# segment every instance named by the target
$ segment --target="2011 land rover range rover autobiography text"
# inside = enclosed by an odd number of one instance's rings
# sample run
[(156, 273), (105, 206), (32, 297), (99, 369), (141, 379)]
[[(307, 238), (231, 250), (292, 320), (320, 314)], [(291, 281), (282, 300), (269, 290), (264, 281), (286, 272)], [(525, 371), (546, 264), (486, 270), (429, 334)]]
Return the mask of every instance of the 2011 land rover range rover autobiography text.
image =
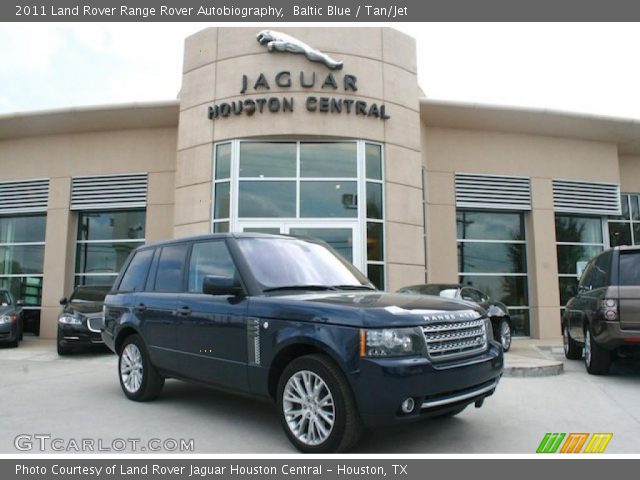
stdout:
[(287, 437), (303, 452), (345, 451), (356, 444), (365, 428), (431, 417), (456, 415), (472, 402), (479, 407), (494, 392), (504, 367), (501, 347), (493, 338), (485, 312), (466, 303), (434, 297), (378, 292), (361, 273), (323, 242), (293, 237), (256, 234), (219, 234), (146, 245), (133, 252), (106, 299), (103, 337), (107, 345), (119, 355), (118, 375), (126, 397), (141, 401), (157, 398), (167, 377), (184, 379), (274, 399)]

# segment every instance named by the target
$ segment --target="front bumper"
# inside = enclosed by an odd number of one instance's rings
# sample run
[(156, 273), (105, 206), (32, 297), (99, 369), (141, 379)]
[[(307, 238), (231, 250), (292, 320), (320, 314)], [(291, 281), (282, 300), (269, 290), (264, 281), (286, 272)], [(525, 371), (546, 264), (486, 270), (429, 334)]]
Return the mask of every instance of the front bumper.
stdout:
[(594, 339), (598, 345), (607, 350), (611, 351), (623, 346), (630, 347), (640, 347), (640, 330), (632, 330), (622, 329), (619, 321), (602, 321), (594, 325)]
[(14, 342), (18, 338), (19, 334), (19, 321), (15, 321), (7, 324), (0, 324), (0, 343), (10, 342)]
[[(489, 348), (484, 353), (461, 359), (434, 363), (424, 357), (365, 359), (361, 360), (359, 371), (354, 373), (351, 380), (363, 422), (368, 427), (376, 427), (417, 420), (445, 414), (481, 400), (493, 394), (503, 371), (503, 355), (501, 347), (496, 343), (491, 342)], [(414, 399), (416, 406), (412, 413), (404, 414), (401, 410), (401, 402), (410, 397)]]
[(68, 325), (59, 323), (58, 326), (57, 338), (60, 345), (64, 347), (84, 346), (99, 345), (105, 345), (99, 332), (93, 332), (83, 325)]

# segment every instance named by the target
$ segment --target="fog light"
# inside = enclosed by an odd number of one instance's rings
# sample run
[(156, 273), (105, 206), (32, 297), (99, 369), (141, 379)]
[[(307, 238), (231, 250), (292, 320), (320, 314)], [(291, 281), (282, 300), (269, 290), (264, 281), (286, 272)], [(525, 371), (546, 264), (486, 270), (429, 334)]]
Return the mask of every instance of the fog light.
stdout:
[(408, 398), (403, 401), (401, 408), (402, 412), (406, 414), (410, 413), (414, 410), (415, 406), (415, 402), (413, 398)]

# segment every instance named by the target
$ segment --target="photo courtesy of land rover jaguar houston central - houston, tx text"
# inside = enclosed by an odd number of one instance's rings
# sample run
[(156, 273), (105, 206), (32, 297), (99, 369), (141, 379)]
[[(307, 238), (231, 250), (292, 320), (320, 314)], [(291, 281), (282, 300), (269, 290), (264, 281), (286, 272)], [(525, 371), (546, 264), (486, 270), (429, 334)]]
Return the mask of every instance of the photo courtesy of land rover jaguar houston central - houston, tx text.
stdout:
[(493, 339), (491, 324), (484, 310), (470, 303), (432, 296), (380, 292), (354, 267), (324, 242), (303, 237), (254, 233), (226, 233), (179, 239), (145, 245), (132, 252), (105, 300), (103, 336), (106, 345), (119, 355), (118, 374), (123, 393), (130, 399), (142, 402), (159, 396), (166, 378), (177, 378), (274, 400), (285, 432), (295, 447), (304, 452), (342, 452), (354, 447), (365, 429), (434, 417), (454, 416), (471, 404), (481, 407), (486, 397), (494, 394), (503, 370), (503, 347)]

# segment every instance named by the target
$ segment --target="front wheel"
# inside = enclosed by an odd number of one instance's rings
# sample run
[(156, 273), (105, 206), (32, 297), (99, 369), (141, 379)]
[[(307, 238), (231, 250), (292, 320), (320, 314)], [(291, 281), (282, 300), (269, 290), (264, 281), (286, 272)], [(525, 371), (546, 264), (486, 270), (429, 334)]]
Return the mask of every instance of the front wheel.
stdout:
[(308, 355), (296, 359), (286, 367), (279, 380), (277, 402), (282, 425), (289, 439), (298, 450), (307, 453), (322, 453), (347, 451), (359, 441), (363, 427), (350, 389), (342, 373), (335, 364), (322, 355)]
[(570, 337), (568, 325), (564, 324), (563, 327), (563, 347), (566, 359), (579, 360), (582, 356), (582, 348)]
[(512, 339), (512, 334), (511, 327), (509, 323), (506, 319), (502, 319), (499, 326), (499, 340), (503, 348), (503, 351), (506, 352), (510, 350)]
[(134, 334), (126, 338), (120, 352), (118, 366), (120, 383), (123, 391), (128, 398), (135, 401), (145, 401), (152, 400), (158, 397), (164, 385), (164, 379), (157, 371), (151, 363), (147, 350), (140, 336)]
[(585, 365), (588, 373), (596, 375), (605, 375), (609, 372), (611, 361), (611, 356), (610, 352), (604, 349), (595, 342), (589, 329), (587, 328), (585, 332), (585, 340), (584, 353)]

